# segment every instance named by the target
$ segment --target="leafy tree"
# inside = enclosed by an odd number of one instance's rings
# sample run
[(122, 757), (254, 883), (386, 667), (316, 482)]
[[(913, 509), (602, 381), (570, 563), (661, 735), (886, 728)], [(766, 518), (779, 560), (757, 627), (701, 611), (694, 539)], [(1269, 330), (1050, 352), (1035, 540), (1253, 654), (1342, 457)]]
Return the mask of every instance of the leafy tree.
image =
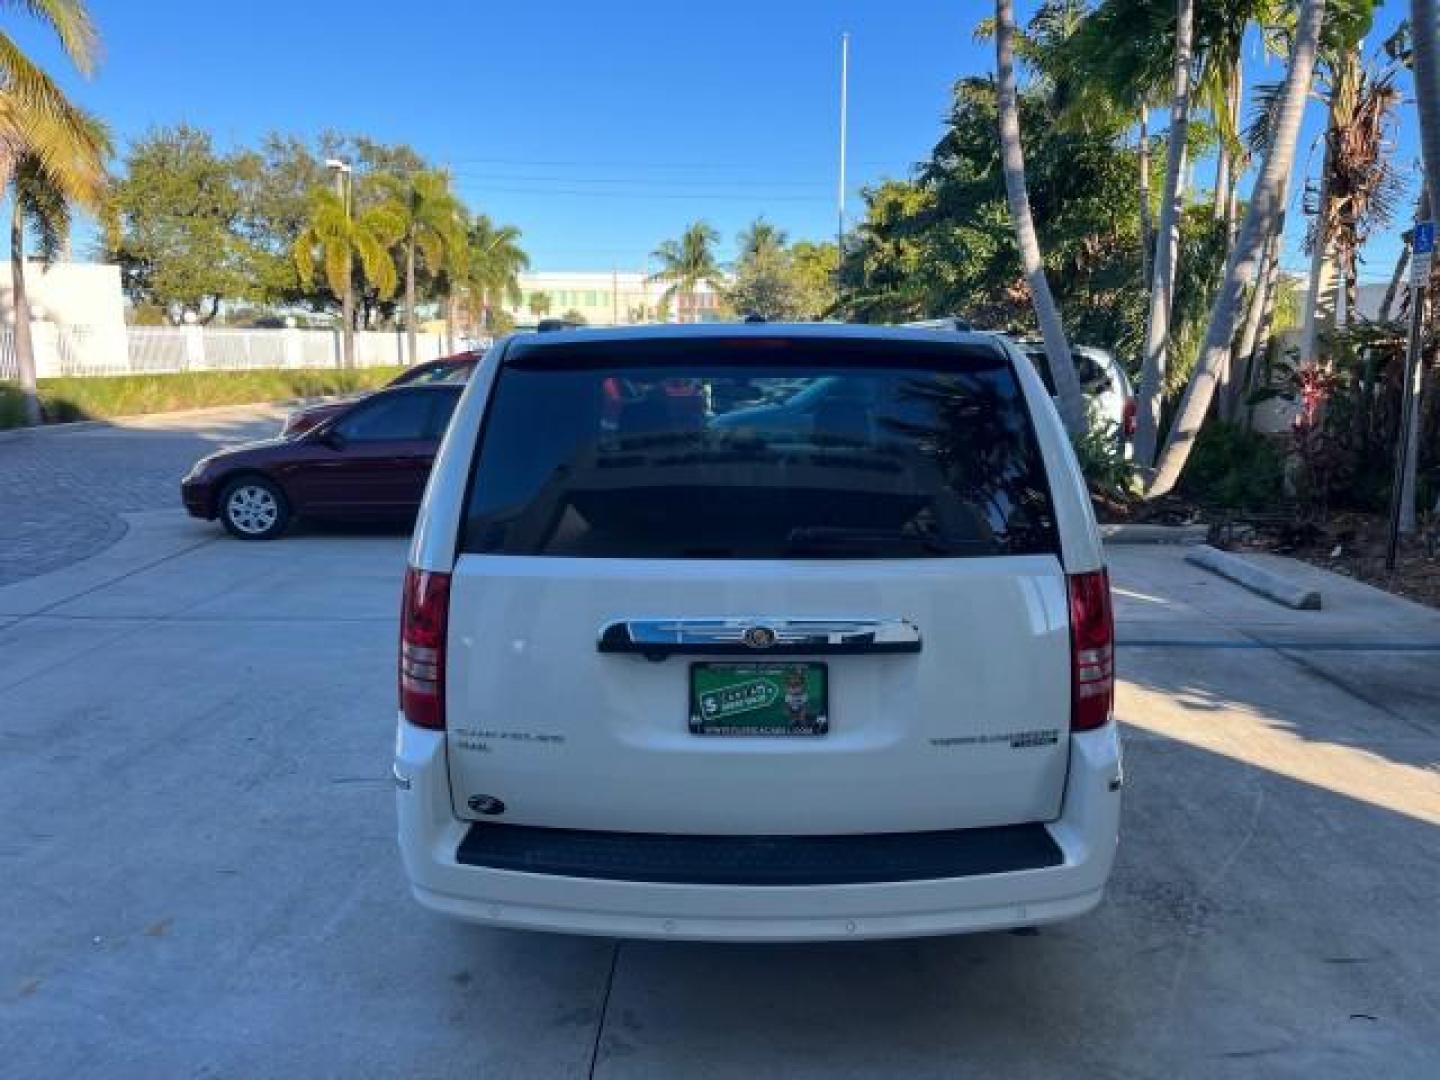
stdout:
[(307, 288), (314, 279), (317, 262), (322, 266), (325, 280), (332, 294), (342, 302), (342, 330), (344, 337), (344, 362), (347, 367), (354, 364), (353, 334), (352, 269), (358, 264), (363, 279), (382, 299), (393, 295), (397, 286), (397, 274), (389, 249), (405, 235), (405, 222), (393, 206), (378, 205), (355, 214), (341, 197), (326, 187), (313, 191), (309, 221), (294, 245), (293, 256), (300, 281)]
[(838, 303), (836, 281), (840, 263), (839, 250), (837, 244), (798, 241), (789, 249), (795, 281), (797, 317), (808, 320), (817, 320), (829, 315)]
[(697, 221), (688, 226), (679, 240), (666, 240), (651, 254), (662, 266), (649, 280), (669, 283), (661, 299), (668, 304), (672, 298), (691, 296), (702, 282), (717, 288), (724, 288), (723, 275), (713, 250), (720, 238), (718, 232), (705, 221)]
[(153, 305), (168, 311), (172, 321), (178, 323), (184, 311), (193, 310), (203, 323), (212, 321), (223, 299), (251, 295), (249, 250), (239, 230), (242, 204), (232, 163), (215, 153), (208, 133), (183, 125), (173, 128), (154, 130), (134, 144), (126, 157), (124, 178), (114, 183), (106, 210), (108, 257), (119, 265), (125, 290), (133, 303)]
[(575, 309), (568, 309), (561, 318), (566, 322), (576, 325), (586, 325), (588, 321), (584, 315), (579, 311)]
[[(313, 191), (332, 182), (322, 158), (297, 136), (272, 133), (263, 138), (258, 148), (238, 151), (231, 160), (241, 204), (236, 230), (245, 243), (251, 294), (258, 302), (277, 305), (303, 304), (319, 310), (329, 302), (329, 293), (319, 284), (308, 290), (302, 287), (293, 259), (293, 247), (309, 221)], [(336, 136), (322, 136), (322, 154), (334, 147), (336, 154), (343, 153)]]
[[(11, 261), (16, 358), (26, 423), (39, 424), (41, 417), (25, 281), (24, 234), (27, 223), (37, 228), (44, 252), (57, 237), (68, 234), (70, 204), (98, 205), (105, 180), (104, 162), (109, 152), (108, 135), (94, 119), (71, 103), (59, 86), (28, 57), (11, 35), (0, 31), (0, 190), (12, 199)], [(82, 0), (30, 0), (19, 6), (56, 36), (67, 58), (84, 75), (91, 73), (98, 50), (98, 36)]]
[(538, 291), (530, 292), (528, 300), (528, 309), (537, 319), (542, 318), (551, 311), (551, 302), (548, 294)]

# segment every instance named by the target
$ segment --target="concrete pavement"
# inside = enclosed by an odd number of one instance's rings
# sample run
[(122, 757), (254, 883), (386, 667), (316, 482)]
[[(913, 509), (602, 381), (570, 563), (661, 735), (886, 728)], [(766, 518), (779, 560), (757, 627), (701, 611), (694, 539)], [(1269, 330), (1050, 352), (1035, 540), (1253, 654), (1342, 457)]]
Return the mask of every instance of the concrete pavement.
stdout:
[(1440, 1074), (1440, 770), (1440, 615), (1322, 572), (1327, 611), (1289, 612), (1183, 562), (1183, 549), (1115, 549), (1128, 786), (1120, 862), (1105, 906), (1087, 918), (1034, 933), (819, 947), (698, 946), (542, 936), (456, 925), (423, 912), (406, 896), (394, 847), (389, 751), (393, 723), (395, 616), (405, 539), (318, 533), (245, 546), (172, 510), (131, 516), (126, 536), (92, 560), (0, 589), (0, 1034), (3, 1073), (22, 1077), (579, 1076), (1433, 1077)]

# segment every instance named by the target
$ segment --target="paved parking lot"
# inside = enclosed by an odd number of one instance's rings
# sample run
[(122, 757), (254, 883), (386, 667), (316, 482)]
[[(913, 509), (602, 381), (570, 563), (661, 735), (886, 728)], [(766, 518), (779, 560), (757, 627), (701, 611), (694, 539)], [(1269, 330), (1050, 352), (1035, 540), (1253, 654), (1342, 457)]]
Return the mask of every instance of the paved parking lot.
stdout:
[(176, 506), (179, 480), (195, 459), (219, 446), (273, 435), (286, 410), (269, 406), (245, 406), (197, 413), (157, 415), (63, 429), (0, 432), (0, 585), (50, 571), (98, 553), (125, 534), (124, 513)]
[(389, 751), (393, 720), (395, 615), (404, 538), (311, 533), (270, 545), (242, 545), (168, 507), (131, 515), (124, 537), (92, 558), (0, 589), (0, 1073), (22, 1077), (582, 1076), (1435, 1077), (1440, 1069), (1440, 616), (1321, 572), (1327, 611), (1289, 613), (1182, 562), (1177, 549), (1115, 549), (1128, 784), (1120, 860), (1107, 903), (1089, 918), (1029, 933), (829, 946), (713, 946), (541, 936), (454, 924), (419, 910), (406, 895), (395, 850)]

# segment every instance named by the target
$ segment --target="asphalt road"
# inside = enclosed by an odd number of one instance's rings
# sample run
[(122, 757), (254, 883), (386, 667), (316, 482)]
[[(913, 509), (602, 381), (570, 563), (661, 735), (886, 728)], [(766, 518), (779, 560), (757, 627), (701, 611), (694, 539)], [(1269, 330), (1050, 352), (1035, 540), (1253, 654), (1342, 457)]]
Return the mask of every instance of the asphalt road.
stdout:
[(131, 517), (125, 537), (92, 559), (0, 589), (0, 1074), (19, 1077), (781, 1077), (1436, 1077), (1440, 1063), (1440, 616), (1302, 566), (1326, 590), (1325, 612), (1287, 612), (1184, 563), (1175, 549), (1115, 549), (1127, 787), (1122, 849), (1108, 900), (1093, 916), (1030, 933), (829, 946), (712, 946), (532, 935), (451, 923), (422, 911), (407, 897), (395, 850), (390, 763), (395, 621), (403, 538), (316, 534), (247, 546), (165, 508)]

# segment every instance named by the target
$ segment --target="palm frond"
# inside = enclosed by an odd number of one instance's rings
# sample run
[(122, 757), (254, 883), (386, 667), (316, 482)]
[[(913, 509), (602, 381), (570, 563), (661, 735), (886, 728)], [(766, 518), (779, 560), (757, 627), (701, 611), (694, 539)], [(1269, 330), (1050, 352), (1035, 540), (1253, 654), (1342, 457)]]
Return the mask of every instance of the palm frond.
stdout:
[(70, 60), (82, 74), (90, 74), (99, 58), (100, 42), (98, 32), (83, 0), (0, 0), (0, 6), (18, 10), (52, 29)]
[(398, 283), (397, 271), (389, 250), (390, 244), (385, 242), (380, 234), (357, 228), (354, 238), (355, 253), (358, 257), (366, 279), (373, 287), (382, 300), (391, 298), (395, 293)]
[(40, 160), (31, 155), (24, 155), (18, 160), (13, 182), (16, 204), (25, 223), (36, 235), (38, 255), (46, 262), (51, 261), (61, 253), (69, 236), (72, 222), (71, 202), (66, 191), (56, 183), (53, 177)]
[(1244, 129), (1243, 141), (1248, 152), (1257, 159), (1264, 159), (1269, 153), (1282, 96), (1283, 84), (1279, 82), (1268, 82), (1255, 85), (1251, 93), (1252, 103), (1250, 118)]

